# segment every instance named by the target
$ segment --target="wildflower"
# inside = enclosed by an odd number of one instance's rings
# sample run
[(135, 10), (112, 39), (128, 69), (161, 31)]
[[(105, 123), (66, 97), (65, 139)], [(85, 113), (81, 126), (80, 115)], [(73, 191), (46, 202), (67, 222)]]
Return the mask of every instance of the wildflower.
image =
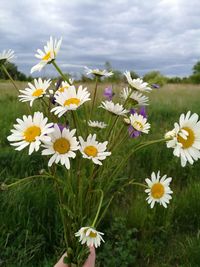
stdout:
[(79, 144), (75, 136), (74, 135), (76, 131), (76, 129), (71, 130), (64, 128), (61, 130), (59, 126), (60, 125), (54, 124), (54, 130), (55, 131), (50, 134), (49, 135), (51, 139), (49, 142), (45, 142), (44, 146), (42, 147), (46, 148), (42, 151), (42, 155), (52, 155), (48, 163), (48, 166), (52, 166), (53, 162), (58, 163), (60, 162), (62, 166), (63, 164), (68, 169), (70, 169), (70, 163), (69, 158), (75, 158), (76, 156), (77, 155), (73, 152), (79, 149)]
[(141, 109), (140, 113), (133, 112), (133, 109), (131, 112), (134, 114), (131, 114), (129, 118), (125, 118), (124, 121), (130, 125), (128, 129), (130, 136), (134, 138), (134, 137), (138, 137), (141, 133), (145, 133), (148, 134), (150, 128), (150, 124), (148, 123), (147, 122), (146, 114), (144, 110), (145, 109)]
[(20, 91), (22, 94), (18, 96), (22, 102), (30, 102), (30, 105), (31, 107), (34, 101), (35, 100), (42, 97), (46, 94), (46, 91), (49, 87), (51, 83), (51, 81), (50, 79), (42, 81), (42, 80), (40, 77), (37, 81), (37, 79), (34, 79), (34, 85), (30, 83), (28, 83), (29, 87), (25, 88), (25, 90), (20, 90)]
[(89, 120), (88, 123), (89, 126), (92, 127), (97, 128), (101, 128), (102, 129), (107, 127), (107, 124), (103, 123), (105, 122), (93, 121)]
[(151, 87), (155, 89), (159, 89), (160, 87), (160, 85), (154, 83), (154, 84), (151, 85)]
[[(182, 113), (179, 119), (179, 123), (175, 123), (174, 126), (173, 132), (170, 131), (171, 135), (171, 140), (167, 140), (167, 146), (168, 148), (172, 148), (174, 149), (173, 154), (176, 156), (181, 158), (181, 163), (182, 167), (185, 167), (187, 162), (191, 163), (192, 164), (200, 158), (200, 125), (199, 116), (195, 113), (191, 115), (191, 111), (188, 111), (186, 115)], [(169, 137), (169, 133), (168, 132), (167, 137)]]
[(134, 91), (131, 94), (132, 89), (131, 89), (127, 87), (128, 88), (124, 88), (121, 92), (120, 96), (125, 100), (127, 100), (127, 99), (129, 95), (129, 99), (133, 105), (143, 106), (148, 105), (149, 98), (138, 92)]
[(148, 92), (152, 90), (152, 88), (148, 86), (148, 83), (143, 81), (141, 78), (133, 79), (132, 80), (130, 72), (127, 71), (123, 74), (125, 75), (130, 86), (135, 89), (139, 91)]
[(92, 74), (98, 77), (109, 77), (113, 75), (113, 72), (111, 71), (96, 69), (90, 69), (87, 67), (85, 67), (86, 74), (88, 75)]
[(104, 242), (102, 235), (104, 235), (104, 233), (96, 231), (93, 227), (83, 227), (74, 235), (77, 237), (79, 237), (79, 242), (81, 242), (81, 244), (85, 244), (86, 243), (88, 247), (93, 246), (97, 247), (96, 248), (100, 246), (102, 240)]
[(113, 96), (114, 96), (114, 94), (112, 90), (112, 87), (108, 87), (104, 89), (103, 97), (104, 96), (105, 97), (110, 101), (111, 101)]
[(32, 67), (31, 72), (32, 73), (36, 71), (41, 71), (44, 66), (49, 63), (51, 63), (51, 61), (55, 59), (57, 55), (61, 45), (62, 39), (62, 37), (58, 42), (56, 38), (54, 41), (51, 35), (49, 42), (48, 40), (46, 46), (44, 46), (44, 51), (43, 51), (39, 49), (37, 50), (38, 54), (35, 54), (35, 57), (41, 60), (40, 61), (40, 62), (34, 66)]
[(87, 139), (85, 142), (81, 136), (79, 136), (80, 146), (80, 152), (82, 153), (83, 157), (84, 158), (91, 159), (95, 164), (102, 165), (102, 163), (101, 161), (106, 159), (106, 157), (111, 155), (111, 152), (109, 152), (105, 151), (107, 147), (108, 142), (106, 141), (102, 143), (97, 142), (96, 139), (96, 134), (92, 135), (90, 134), (87, 138)]
[(15, 124), (13, 130), (10, 131), (13, 133), (6, 138), (11, 142), (11, 145), (16, 147), (16, 150), (20, 151), (21, 150), (28, 146), (29, 146), (29, 155), (33, 154), (33, 150), (38, 151), (42, 142), (49, 142), (51, 138), (47, 135), (55, 130), (52, 127), (53, 123), (47, 123), (48, 118), (44, 118), (44, 117), (43, 113), (39, 112), (35, 112), (33, 116), (33, 118), (30, 114), (29, 116), (24, 115), (22, 119), (17, 119), (18, 124)]
[(63, 92), (69, 88), (72, 84), (73, 83), (73, 79), (69, 79), (69, 81), (70, 83), (66, 82), (68, 81), (62, 81), (59, 85), (58, 87), (57, 85), (57, 89), (56, 93)]
[(102, 101), (101, 105), (99, 106), (102, 108), (110, 112), (115, 114), (116, 115), (120, 115), (124, 116), (127, 112), (128, 114), (128, 110), (124, 109), (123, 105), (119, 104), (120, 103), (115, 104), (111, 101)]
[(11, 61), (12, 58), (13, 60), (14, 56), (15, 58), (14, 51), (10, 49), (8, 51), (4, 50), (1, 54), (0, 52), (0, 65), (5, 63), (7, 61)]
[(148, 195), (147, 199), (146, 199), (151, 208), (153, 208), (156, 202), (159, 203), (165, 207), (166, 208), (169, 201), (172, 198), (171, 195), (174, 192), (170, 189), (169, 185), (172, 180), (172, 178), (165, 175), (164, 176), (160, 178), (160, 171), (158, 171), (157, 175), (153, 172), (151, 175), (151, 181), (149, 178), (145, 179), (146, 183), (147, 183), (148, 187), (145, 191)]
[(87, 88), (82, 89), (84, 88), (81, 86), (80, 85), (76, 93), (76, 87), (75, 86), (71, 86), (66, 90), (63, 91), (65, 92), (62, 92), (55, 94), (55, 102), (59, 104), (59, 105), (55, 107), (50, 111), (53, 112), (60, 117), (66, 112), (69, 110), (75, 110), (79, 107), (85, 102), (90, 100), (90, 94), (87, 89)]

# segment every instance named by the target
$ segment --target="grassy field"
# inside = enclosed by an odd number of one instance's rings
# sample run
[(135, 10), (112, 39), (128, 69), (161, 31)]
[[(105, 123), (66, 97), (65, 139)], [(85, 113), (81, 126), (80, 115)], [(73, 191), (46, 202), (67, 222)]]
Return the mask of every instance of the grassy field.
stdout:
[[(142, 193), (140, 188), (127, 188), (126, 197), (119, 196), (110, 209), (102, 230), (106, 233), (105, 238), (107, 242), (98, 251), (98, 260), (102, 267), (185, 267), (200, 267), (200, 163), (198, 162), (193, 165), (182, 168), (179, 159), (174, 158), (171, 151), (164, 144), (144, 149), (137, 157), (131, 158), (126, 172), (131, 177), (136, 177), (138, 181), (142, 181), (154, 171), (160, 170), (164, 174), (174, 177), (172, 187), (174, 192), (172, 200), (167, 210), (159, 206), (151, 211), (145, 200), (146, 195)], [(19, 187), (14, 190), (0, 192), (0, 266), (14, 267), (38, 267), (53, 266), (56, 260), (56, 256), (62, 253), (63, 240), (62, 235), (62, 227), (56, 203), (56, 197), (50, 182), (42, 181), (35, 181), (28, 185)], [(26, 105), (18, 102), (16, 92), (9, 83), (1, 81), (0, 86), (0, 124), (1, 128), (0, 135), (1, 148), (0, 153), (0, 182), (11, 182), (18, 178), (39, 173), (46, 165), (46, 161), (37, 153), (28, 157), (26, 150), (20, 153), (13, 150), (9, 145), (6, 138), (16, 118), (20, 116), (26, 112)], [(150, 95), (151, 100), (148, 108), (149, 120), (152, 127), (148, 139), (162, 138), (165, 132), (173, 128), (173, 123), (177, 121), (181, 113), (189, 110), (200, 114), (200, 86), (186, 85), (167, 85), (162, 88), (154, 90)], [(99, 90), (99, 96), (106, 85), (102, 84)], [(119, 91), (120, 85), (114, 84), (114, 90)], [(19, 87), (23, 89), (26, 83), (18, 83)], [(88, 84), (91, 89), (94, 84)]]

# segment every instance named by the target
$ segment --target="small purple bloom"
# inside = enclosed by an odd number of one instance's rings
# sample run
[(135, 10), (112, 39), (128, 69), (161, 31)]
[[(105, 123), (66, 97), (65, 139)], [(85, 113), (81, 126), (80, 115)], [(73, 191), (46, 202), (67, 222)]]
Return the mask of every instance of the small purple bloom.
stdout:
[(62, 79), (60, 77), (56, 83), (56, 90), (58, 90), (61, 85), (62, 81)]
[(156, 84), (152, 84), (151, 87), (157, 89), (161, 88), (160, 87), (160, 85)]
[(130, 114), (135, 115), (133, 114), (137, 113), (141, 115), (145, 118), (147, 118), (147, 116), (146, 112), (145, 107), (141, 107), (139, 111), (137, 111), (137, 110), (132, 108), (131, 110), (130, 108)]
[(62, 132), (64, 128), (69, 129), (69, 123), (68, 122), (65, 124), (57, 123), (58, 126), (61, 132)]
[(131, 138), (136, 138), (140, 136), (141, 134), (141, 132), (134, 129), (133, 126), (130, 125), (128, 128), (128, 131)]
[(139, 113), (137, 113), (141, 115), (145, 118), (147, 118), (147, 116), (146, 112), (145, 107), (141, 107)]
[(114, 94), (112, 90), (112, 87), (111, 86), (104, 89), (103, 97), (104, 96), (105, 97), (110, 101), (111, 101), (113, 96), (114, 96)]
[(56, 103), (55, 99), (56, 99), (52, 94), (50, 97), (51, 104), (52, 103), (54, 106)]

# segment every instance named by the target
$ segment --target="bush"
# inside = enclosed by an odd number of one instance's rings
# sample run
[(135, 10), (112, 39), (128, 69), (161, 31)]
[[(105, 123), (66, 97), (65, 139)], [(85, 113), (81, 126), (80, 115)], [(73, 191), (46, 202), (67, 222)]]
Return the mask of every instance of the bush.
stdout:
[(168, 79), (168, 78), (163, 75), (158, 71), (153, 71), (146, 73), (143, 78), (144, 80), (145, 81), (151, 84), (157, 84), (161, 86), (162, 86), (167, 83)]
[(116, 218), (115, 218), (110, 227), (110, 228), (105, 231), (105, 234), (106, 242), (103, 247), (102, 245), (102, 249), (99, 254), (98, 252), (98, 256), (97, 260), (102, 264), (98, 265), (102, 267), (106, 266), (119, 267), (119, 266), (128, 267), (133, 266), (133, 265), (136, 261), (136, 249), (137, 245), (136, 234), (137, 230), (134, 228), (127, 228), (126, 222), (125, 218), (120, 217)]

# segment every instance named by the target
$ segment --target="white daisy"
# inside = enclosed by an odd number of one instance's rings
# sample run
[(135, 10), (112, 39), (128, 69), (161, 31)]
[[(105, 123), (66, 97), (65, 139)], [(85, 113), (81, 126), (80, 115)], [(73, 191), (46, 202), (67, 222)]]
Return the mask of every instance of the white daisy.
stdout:
[(87, 138), (87, 139), (85, 142), (81, 136), (79, 136), (80, 146), (80, 152), (82, 153), (83, 157), (84, 158), (91, 159), (95, 164), (102, 165), (102, 163), (101, 161), (106, 159), (106, 157), (111, 155), (111, 152), (109, 152), (105, 151), (107, 147), (108, 142), (106, 141), (102, 143), (98, 143), (96, 140), (96, 134), (92, 135), (91, 133)]
[(60, 117), (67, 111), (70, 110), (75, 110), (85, 102), (90, 100), (90, 94), (87, 89), (88, 88), (84, 88), (81, 86), (80, 85), (76, 93), (76, 87), (74, 86), (70, 86), (68, 89), (63, 92), (56, 94), (55, 95), (55, 102), (59, 104), (60, 105), (55, 107), (50, 111), (53, 112)]
[(69, 81), (71, 83), (69, 83), (66, 81), (62, 81), (57, 91), (55, 92), (57, 93), (61, 93), (68, 89), (73, 83), (73, 79), (70, 78)]
[(54, 124), (54, 132), (53, 132), (49, 135), (51, 139), (51, 141), (45, 143), (43, 147), (46, 148), (42, 151), (42, 155), (52, 155), (48, 163), (48, 166), (52, 166), (53, 162), (58, 163), (60, 162), (63, 165), (65, 165), (67, 169), (70, 169), (70, 163), (69, 158), (75, 158), (76, 156), (77, 155), (73, 152), (79, 149), (79, 144), (75, 136), (74, 135), (76, 131), (76, 129), (70, 130), (65, 128), (64, 127), (62, 131), (57, 124)]
[(105, 77), (109, 77), (113, 75), (113, 72), (111, 71), (104, 70), (94, 69), (90, 69), (87, 67), (85, 67), (86, 74), (88, 75), (92, 74), (96, 76), (103, 77), (103, 76)]
[(146, 182), (149, 188), (144, 191), (147, 193), (148, 193), (147, 201), (151, 208), (153, 208), (156, 202), (159, 203), (165, 207), (166, 208), (169, 203), (169, 200), (172, 198), (170, 194), (174, 193), (172, 192), (169, 186), (169, 185), (172, 180), (172, 178), (165, 175), (164, 176), (160, 178), (160, 171), (158, 171), (157, 175), (153, 172), (151, 175), (151, 181), (149, 178), (145, 179)]
[(19, 91), (23, 94), (18, 96), (22, 102), (30, 102), (30, 105), (31, 107), (34, 101), (34, 100), (40, 98), (46, 94), (46, 91), (49, 87), (51, 83), (51, 79), (42, 81), (42, 80), (40, 77), (37, 81), (37, 79), (34, 79), (34, 85), (30, 83), (28, 83), (29, 87), (25, 88), (25, 90), (21, 90)]
[(44, 51), (43, 51), (39, 49), (37, 50), (38, 54), (35, 54), (35, 57), (41, 60), (40, 61), (37, 65), (36, 65), (32, 67), (31, 72), (32, 73), (36, 71), (41, 71), (41, 70), (45, 65), (49, 63), (56, 58), (57, 55), (61, 45), (62, 39), (62, 37), (58, 42), (56, 38), (54, 41), (51, 35), (49, 42), (48, 40), (46, 46), (44, 46)]
[(104, 233), (96, 231), (94, 228), (90, 227), (83, 227), (74, 235), (77, 237), (79, 237), (79, 242), (81, 242), (81, 244), (85, 244), (86, 243), (88, 247), (92, 246), (99, 247), (102, 240), (104, 242), (102, 235), (104, 235)]
[(29, 116), (24, 115), (22, 119), (17, 119), (18, 124), (14, 124), (14, 129), (11, 130), (12, 134), (6, 138), (11, 142), (11, 145), (16, 147), (16, 150), (20, 151), (21, 150), (28, 146), (29, 146), (29, 155), (33, 153), (33, 150), (38, 151), (41, 144), (41, 142), (46, 142), (50, 141), (50, 137), (47, 135), (55, 130), (52, 128), (53, 124), (54, 123), (47, 123), (48, 119), (49, 118), (44, 117), (43, 113), (39, 112), (35, 112), (33, 116), (33, 118), (30, 114)]
[(89, 120), (88, 123), (89, 126), (92, 127), (97, 128), (101, 128), (102, 129), (107, 127), (107, 124), (103, 123), (105, 122), (93, 121)]
[(132, 78), (130, 72), (127, 71), (123, 74), (125, 75), (130, 86), (135, 89), (140, 91), (147, 92), (152, 90), (152, 88), (148, 86), (148, 83), (143, 81), (141, 78), (133, 79)]
[(14, 56), (15, 58), (14, 51), (10, 49), (8, 51), (4, 50), (1, 54), (0, 52), (0, 63), (5, 63), (7, 61), (11, 61), (12, 58), (13, 60)]
[(129, 97), (130, 101), (131, 99), (133, 103), (133, 105), (137, 105), (142, 106), (148, 105), (149, 98), (140, 93), (136, 91), (131, 93), (132, 90), (129, 88), (127, 87), (125, 88), (121, 91), (120, 96), (125, 100)]
[(179, 124), (177, 123), (174, 124), (174, 130), (173, 128), (174, 133), (171, 137), (171, 140), (167, 141), (167, 146), (168, 148), (172, 148), (174, 149), (173, 154), (176, 156), (181, 158), (181, 164), (184, 168), (187, 162), (187, 161), (191, 164), (192, 164), (200, 158), (200, 125), (199, 116), (195, 113), (191, 115), (191, 111), (188, 111), (186, 115), (182, 113), (179, 120)]
[(108, 111), (117, 115), (121, 115), (123, 116), (130, 111), (127, 111), (129, 110), (124, 109), (123, 105), (119, 104), (120, 103), (115, 104), (111, 101), (102, 101), (101, 105), (99, 106), (102, 108)]
[(148, 134), (148, 133), (150, 129), (150, 125), (151, 124), (147, 123), (147, 118), (143, 117), (141, 114), (135, 113), (133, 114), (131, 114), (129, 118), (125, 118), (124, 121), (129, 124), (136, 130), (140, 132), (142, 132)]

